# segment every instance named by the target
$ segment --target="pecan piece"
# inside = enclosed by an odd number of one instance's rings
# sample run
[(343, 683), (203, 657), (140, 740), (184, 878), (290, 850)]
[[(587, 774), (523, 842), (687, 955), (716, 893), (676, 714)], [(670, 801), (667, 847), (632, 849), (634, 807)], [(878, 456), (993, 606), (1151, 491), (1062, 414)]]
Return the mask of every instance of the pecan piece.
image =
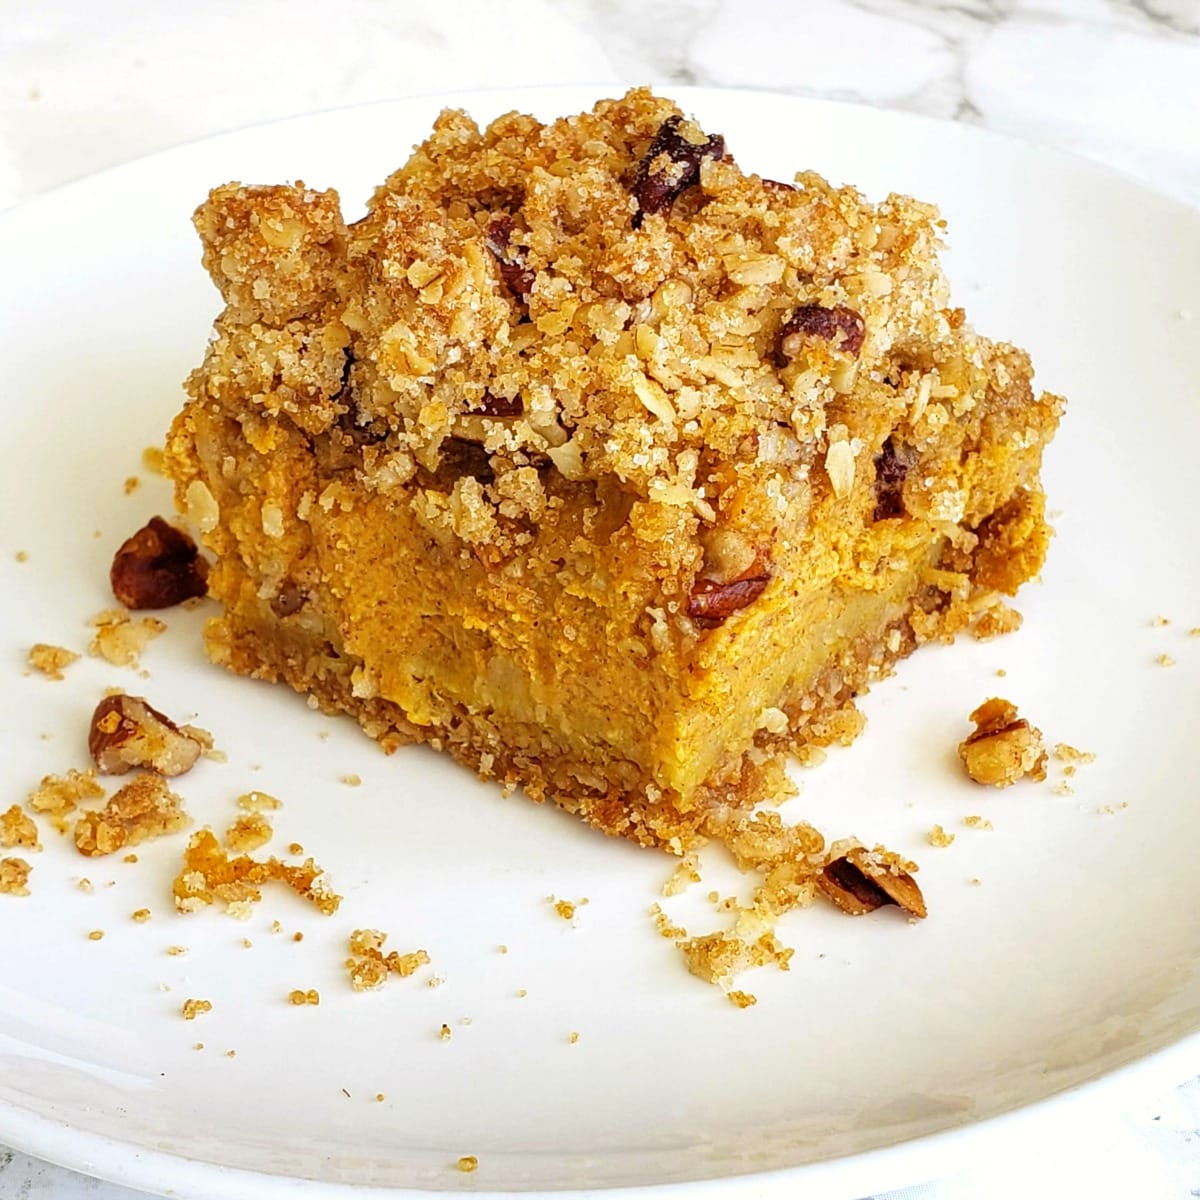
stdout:
[(485, 391), (479, 402), (468, 411), (472, 414), (477, 414), (490, 417), (501, 418), (516, 417), (523, 414), (523, 402), (520, 395), (510, 398), (496, 395), (489, 391)]
[(711, 629), (720, 625), (733, 613), (748, 606), (764, 591), (771, 576), (764, 572), (746, 576), (724, 583), (712, 579), (702, 578), (696, 580), (688, 599), (687, 614), (701, 629)]
[(865, 324), (860, 314), (845, 306), (827, 307), (811, 304), (799, 306), (780, 330), (776, 361), (777, 366), (784, 367), (798, 354), (808, 339), (814, 338), (833, 343), (833, 348), (855, 358), (859, 357), (865, 334)]
[(851, 915), (864, 915), (886, 905), (894, 905), (913, 916), (923, 918), (928, 914), (922, 892), (910, 873), (916, 870), (915, 866), (879, 845), (870, 851), (857, 845), (827, 862), (818, 877), (818, 885), (822, 893), (843, 911)]
[(527, 252), (524, 247), (512, 244), (511, 240), (515, 225), (513, 218), (507, 214), (500, 214), (491, 221), (487, 229), (486, 243), (495, 260), (503, 282), (516, 297), (524, 301), (533, 290), (536, 274), (528, 267), (526, 259)]
[(290, 579), (283, 583), (278, 593), (270, 602), (270, 606), (275, 615), (281, 619), (285, 618), (294, 614), (302, 608), (308, 599), (308, 592)]
[(191, 538), (156, 516), (120, 546), (114, 557), (110, 572), (110, 581), (114, 595), (127, 609), (156, 609), (174, 606), (188, 599), (206, 595), (208, 566)]
[(1040, 781), (1045, 778), (1047, 757), (1041, 732), (1019, 716), (1017, 708), (1007, 700), (991, 697), (969, 715), (976, 728), (957, 748), (968, 777), (977, 783), (998, 787), (1007, 787), (1026, 775)]
[(709, 158), (721, 159), (725, 154), (725, 140), (720, 134), (707, 136), (693, 123), (676, 114), (667, 119), (659, 129), (638, 166), (632, 190), (639, 206), (632, 220), (633, 228), (639, 228), (645, 214), (662, 212), (668, 209), (682, 192), (699, 183), (702, 162)]
[(134, 768), (146, 768), (165, 776), (177, 776), (191, 770), (204, 748), (202, 740), (176, 725), (169, 717), (155, 709), (142, 697), (119, 694), (104, 698), (97, 706), (92, 716), (88, 739), (89, 752), (100, 773), (109, 775), (123, 774)]
[(912, 459), (912, 453), (907, 447), (898, 446), (890, 436), (883, 444), (880, 454), (874, 458), (876, 503), (873, 519), (877, 521), (903, 515), (905, 511), (903, 500), (903, 487)]

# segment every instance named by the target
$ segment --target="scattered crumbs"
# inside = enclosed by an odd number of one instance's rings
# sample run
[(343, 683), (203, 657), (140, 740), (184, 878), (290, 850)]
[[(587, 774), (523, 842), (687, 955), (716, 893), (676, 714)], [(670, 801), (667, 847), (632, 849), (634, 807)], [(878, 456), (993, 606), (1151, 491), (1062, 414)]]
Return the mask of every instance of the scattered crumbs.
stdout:
[(955, 835), (946, 831), (940, 824), (934, 824), (928, 832), (927, 837), (930, 845), (942, 848), (947, 847), (953, 843), (955, 839)]
[(151, 919), (151, 911), (147, 908), (140, 908), (132, 912), (131, 919), (137, 923), (145, 923)]
[(473, 1019), (469, 1016), (465, 1016), (460, 1019), (460, 1024), (464, 1026), (469, 1026), (473, 1023)]
[(981, 886), (981, 880), (974, 877), (968, 880), (968, 884), (971, 886), (977, 887)]
[(299, 855), (304, 853), (303, 845), (297, 842), (291, 842), (288, 847), (288, 852), (293, 855)]
[(200, 1051), (204, 1050), (205, 1046), (204, 1042), (195, 1042), (192, 1047), (194, 1051)]
[(42, 778), (38, 786), (30, 792), (27, 798), (27, 805), (33, 812), (47, 814), (55, 828), (61, 833), (66, 833), (71, 826), (65, 817), (82, 801), (101, 798), (105, 795), (104, 789), (96, 782), (94, 770), (80, 771), (71, 769), (61, 776), (48, 775)]
[(249, 812), (256, 813), (267, 811), (274, 811), (282, 808), (282, 803), (279, 799), (264, 792), (255, 789), (238, 797), (237, 802), (238, 807)]
[(24, 563), (28, 561), (28, 553), (24, 550), (18, 550), (15, 554), (15, 560), (19, 563)]
[(247, 938), (242, 938), (240, 943), (243, 949), (249, 949), (253, 947), (253, 944), (251, 940)]
[(341, 782), (351, 787), (356, 787), (361, 786), (362, 782), (361, 776), (355, 773), (351, 773), (341, 776)]
[(1164, 627), (1170, 625), (1170, 619), (1162, 615), (1158, 615), (1153, 618), (1152, 623), (1153, 627)]
[(436, 988), (441, 986), (445, 981), (445, 977), (438, 974), (432, 974), (427, 982), (427, 986), (431, 988)]
[(580, 1039), (580, 1035), (578, 1031), (572, 1031), (568, 1036), (567, 1040), (569, 1044), (576, 1044)]
[(224, 844), (230, 849), (239, 853), (247, 853), (259, 849), (269, 841), (273, 835), (273, 826), (260, 812), (252, 811), (237, 817), (224, 832)]
[(110, 797), (102, 810), (85, 812), (75, 825), (74, 840), (79, 853), (87, 857), (96, 857), (110, 854), (123, 847), (181, 831), (192, 822), (182, 807), (182, 798), (170, 790), (162, 776), (147, 772), (138, 775)]
[(281, 922), (277, 920), (273, 920), (270, 930), (271, 934), (279, 934), (284, 932), (283, 927)]
[(236, 1053), (237, 1053), (235, 1049), (230, 1049), (225, 1052), (225, 1057), (232, 1059), (236, 1057)]
[(94, 530), (92, 535), (94, 540), (100, 540), (103, 536), (103, 532), (99, 529)]
[(14, 857), (0, 858), (0, 894), (18, 896), (29, 896), (28, 882), (32, 869), (31, 865), (23, 859)]
[(547, 897), (548, 902), (552, 904), (559, 917), (566, 921), (574, 920), (578, 909), (588, 904), (588, 899), (584, 897), (574, 902), (557, 898), (552, 895)]
[(19, 848), (40, 852), (43, 848), (40, 842), (36, 823), (24, 811), (19, 805), (14, 804), (5, 812), (0, 815), (0, 848), (7, 849)]
[(103, 930), (96, 929), (89, 932), (87, 935), (88, 940), (95, 942), (102, 940), (104, 938), (105, 934)]
[(167, 627), (163, 621), (153, 617), (145, 617), (133, 620), (126, 609), (110, 609), (101, 612), (90, 618), (88, 623), (95, 628), (96, 632), (88, 646), (89, 653), (117, 666), (135, 667), (139, 665), (139, 656), (149, 641), (164, 632)]
[(1077, 774), (1078, 768), (1073, 764), (1069, 764), (1063, 767), (1063, 776), (1069, 778), (1073, 777)]
[(398, 974), (403, 978), (412, 975), (420, 966), (428, 964), (431, 960), (427, 952), (422, 949), (403, 954), (393, 950), (385, 955), (382, 948), (388, 935), (380, 930), (360, 929), (353, 931), (349, 939), (349, 956), (345, 961), (354, 991), (374, 990), (380, 988), (391, 973)]
[(1191, 637), (1200, 637), (1200, 626), (1189, 628), (1188, 635)]
[(136, 491), (140, 485), (140, 480), (138, 476), (133, 475), (126, 478), (123, 485), (123, 490), (125, 495), (129, 495)]
[(80, 659), (81, 655), (61, 646), (41, 642), (33, 644), (28, 653), (28, 664), (51, 680), (60, 681), (64, 678), (63, 669)]
[(293, 932), (292, 939), (295, 943), (302, 942), (304, 939), (304, 933), (300, 931)]
[(81, 891), (89, 894), (93, 892), (94, 888), (90, 879), (86, 877), (80, 877), (77, 882), (76, 887)]
[(1004, 668), (999, 668), (995, 671), (995, 675), (1002, 678), (1007, 676), (1007, 670)]
[(979, 815), (969, 815), (963, 818), (963, 824), (967, 827), (986, 831), (990, 831), (994, 829), (992, 822), (988, 819)]
[[(661, 937), (670, 940), (679, 940), (687, 937), (687, 930), (673, 923), (658, 903), (654, 903), (649, 910), (650, 914), (654, 919), (657, 930)], [(709, 900), (715, 903), (719, 898), (719, 894), (714, 890), (708, 894)]]
[(1074, 790), (1068, 782), (1064, 779), (1053, 785), (1052, 790), (1055, 794), (1059, 795), (1068, 796), (1074, 794)]
[(288, 994), (288, 999), (291, 1005), (296, 1006), (300, 1006), (307, 1005), (316, 1006), (320, 1004), (320, 997), (319, 992), (315, 989), (301, 990), (303, 989), (293, 989)]
[(690, 851), (683, 855), (671, 876), (663, 885), (661, 894), (665, 897), (675, 896), (683, 892), (692, 884), (700, 882), (701, 878), (698, 867), (698, 854), (694, 851)]
[(323, 741), (327, 741), (330, 735), (328, 730), (319, 730), (318, 735), (319, 739)]
[(443, 1041), (451, 1041), (452, 1033), (450, 1026), (443, 1022), (440, 1027), (438, 1037)]
[(528, 994), (526, 988), (520, 988), (515, 992), (516, 997), (521, 998), (526, 998)]
[(187, 948), (181, 945), (172, 945), (167, 948), (167, 954), (170, 956), (179, 956), (186, 955), (187, 951)]
[(720, 898), (719, 893), (715, 888), (706, 894), (706, 898), (710, 903), (717, 904)]
[(385, 1095), (381, 1092), (375, 1094), (374, 1101), (382, 1103), (385, 1099)]
[(757, 996), (738, 989), (734, 989), (726, 993), (727, 999), (739, 1009), (744, 1009), (752, 1006), (757, 1003)]
[(1176, 666), (1176, 660), (1169, 654), (1164, 653), (1157, 656), (1155, 661), (1162, 667), (1170, 668)]
[(139, 861), (137, 853), (129, 853), (124, 856), (122, 862), (129, 864), (135, 864)]
[(501, 944), (497, 947), (498, 953), (503, 954), (508, 954), (508, 946), (505, 944)]
[(164, 475), (164, 450), (157, 446), (147, 446), (143, 451), (141, 457), (142, 464), (145, 469), (153, 474)]
[(1066, 743), (1059, 743), (1054, 746), (1055, 757), (1062, 762), (1076, 764), (1089, 764), (1095, 761), (1096, 756), (1094, 752), (1084, 751)]
[(478, 1160), (476, 1156), (472, 1155), (463, 1155), (457, 1161), (456, 1166), (459, 1171), (465, 1173), (472, 1173), (478, 1168)]
[(172, 885), (176, 909), (187, 914), (219, 901), (233, 917), (248, 916), (248, 906), (261, 900), (263, 884), (274, 881), (282, 883), (326, 915), (334, 914), (341, 902), (341, 897), (329, 889), (323, 869), (310, 858), (298, 866), (284, 863), (275, 858), (259, 860), (245, 856), (231, 857), (221, 848), (214, 832), (206, 827), (193, 835), (185, 851), (181, 868)]

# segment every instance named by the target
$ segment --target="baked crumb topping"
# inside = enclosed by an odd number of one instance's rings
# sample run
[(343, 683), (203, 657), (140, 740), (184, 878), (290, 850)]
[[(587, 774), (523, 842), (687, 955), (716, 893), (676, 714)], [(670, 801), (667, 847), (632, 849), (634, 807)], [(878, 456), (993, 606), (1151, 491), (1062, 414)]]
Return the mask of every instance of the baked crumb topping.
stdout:
[(190, 1021), (195, 1019), (199, 1016), (212, 1011), (213, 1007), (212, 1003), (206, 999), (189, 999), (184, 1001), (181, 1010), (183, 1019)]
[(90, 653), (117, 666), (134, 667), (138, 665), (140, 655), (150, 640), (165, 631), (166, 624), (157, 618), (147, 617), (133, 620), (125, 609), (108, 609), (97, 614), (88, 621), (96, 630), (88, 648)]
[(191, 824), (190, 818), (183, 809), (182, 797), (170, 791), (164, 779), (158, 774), (144, 773), (137, 776), (111, 796), (102, 810), (86, 812), (75, 824), (74, 838), (77, 849), (85, 856), (94, 857), (110, 854), (124, 847), (180, 831)]
[(969, 715), (976, 728), (958, 747), (960, 758), (969, 777), (977, 783), (999, 787), (1009, 786), (1027, 775), (1038, 781), (1045, 780), (1047, 758), (1041, 732), (1019, 716), (1016, 706), (1006, 700), (992, 697), (981, 705)]
[(330, 889), (323, 870), (310, 858), (300, 865), (287, 864), (273, 857), (262, 862), (243, 855), (231, 858), (221, 847), (212, 829), (204, 828), (193, 834), (184, 854), (182, 867), (172, 884), (175, 906), (182, 913), (193, 912), (214, 903), (221, 903), (229, 914), (242, 919), (249, 915), (251, 905), (262, 900), (262, 885), (274, 881), (282, 883), (326, 915), (336, 912), (342, 898)]
[(44, 643), (36, 643), (29, 649), (28, 660), (30, 666), (46, 675), (51, 680), (60, 681), (64, 678), (63, 669), (78, 660), (81, 656), (77, 653), (61, 646)]
[(385, 955), (382, 948), (388, 935), (382, 931), (370, 929), (356, 929), (349, 937), (349, 956), (345, 962), (354, 991), (374, 990), (380, 988), (386, 981), (391, 972), (403, 978), (412, 975), (418, 968), (431, 962), (428, 952), (422, 949), (406, 953), (391, 951)]
[(26, 814), (19, 805), (14, 804), (6, 811), (0, 814), (0, 848), (7, 849), (20, 848), (38, 851), (42, 849), (38, 834), (37, 826), (33, 819)]
[(104, 789), (96, 782), (94, 770), (80, 771), (71, 768), (63, 776), (46, 775), (27, 797), (27, 805), (34, 813), (46, 814), (59, 833), (66, 833), (71, 826), (66, 818), (81, 802), (101, 798), (105, 795)]
[(28, 882), (33, 867), (25, 860), (17, 857), (0, 858), (0, 894), (24, 897), (29, 895)]
[(236, 819), (226, 830), (224, 836), (225, 846), (238, 853), (250, 853), (260, 848), (268, 842), (273, 835), (273, 829), (269, 821), (258, 812), (251, 812)]

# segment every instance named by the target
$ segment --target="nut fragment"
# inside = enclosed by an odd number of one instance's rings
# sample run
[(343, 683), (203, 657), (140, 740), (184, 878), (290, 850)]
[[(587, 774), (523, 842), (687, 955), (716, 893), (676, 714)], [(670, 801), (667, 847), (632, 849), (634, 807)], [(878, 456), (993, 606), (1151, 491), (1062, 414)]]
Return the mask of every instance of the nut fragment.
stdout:
[(199, 556), (196, 545), (188, 535), (176, 529), (160, 517), (154, 516), (149, 523), (126, 540), (116, 552), (110, 572), (110, 580), (114, 596), (129, 609), (157, 609), (174, 606), (188, 599), (206, 595), (207, 562)]
[(835, 856), (824, 866), (818, 879), (819, 890), (838, 907), (851, 915), (864, 915), (886, 905), (895, 905), (916, 918), (924, 918), (927, 914), (924, 898), (911, 873), (916, 870), (916, 865), (879, 846), (870, 851), (859, 845), (839, 853), (839, 847), (835, 845), (831, 851)]
[(865, 333), (865, 324), (860, 314), (845, 306), (826, 307), (813, 304), (799, 306), (780, 330), (776, 362), (779, 367), (786, 366), (812, 338), (831, 343), (832, 348), (857, 359), (861, 351)]
[(770, 578), (768, 573), (760, 572), (725, 583), (721, 583), (711, 579), (701, 578), (695, 581), (688, 599), (687, 614), (700, 628), (711, 629), (720, 625), (733, 613), (750, 605), (765, 590)]
[(700, 181), (701, 163), (708, 158), (721, 159), (725, 153), (725, 143), (722, 135), (707, 136), (693, 123), (676, 114), (667, 119), (659, 129), (639, 164), (633, 188), (639, 208), (632, 221), (634, 229), (640, 227), (645, 213), (659, 213), (668, 209), (680, 194)]
[(510, 398), (494, 394), (490, 391), (485, 391), (479, 402), (468, 411), (472, 413), (495, 418), (503, 418), (520, 416), (523, 412), (523, 402), (519, 395)]
[(1018, 709), (1006, 699), (990, 698), (969, 715), (976, 728), (957, 749), (969, 777), (977, 783), (1005, 788), (1026, 775), (1040, 781), (1045, 778), (1047, 757), (1040, 731), (1018, 716)]
[(896, 445), (890, 436), (884, 441), (880, 454), (874, 458), (876, 505), (872, 519), (877, 521), (904, 515), (903, 488), (908, 471), (911, 465), (912, 453), (905, 447)]
[(487, 229), (486, 243), (495, 260), (503, 282), (518, 299), (525, 300), (532, 292), (537, 275), (527, 266), (526, 258), (527, 252), (524, 247), (511, 243), (515, 225), (513, 218), (507, 214), (500, 214), (491, 221)]
[(153, 707), (142, 697), (120, 694), (104, 698), (97, 706), (92, 716), (88, 744), (91, 756), (101, 774), (123, 774), (134, 768), (146, 768), (168, 777), (181, 775), (192, 768), (204, 749), (202, 740), (181, 729), (168, 717)]

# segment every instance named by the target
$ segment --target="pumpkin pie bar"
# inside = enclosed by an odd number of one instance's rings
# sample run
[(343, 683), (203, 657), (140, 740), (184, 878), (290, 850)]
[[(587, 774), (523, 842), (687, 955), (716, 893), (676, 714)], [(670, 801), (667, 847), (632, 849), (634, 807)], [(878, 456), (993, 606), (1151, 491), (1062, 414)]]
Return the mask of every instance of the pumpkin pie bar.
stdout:
[(753, 174), (720, 135), (703, 131), (669, 100), (638, 90), (548, 125), (514, 112), (481, 129), (462, 111), (445, 111), (411, 158), (376, 190), (362, 219), (347, 225), (333, 190), (232, 184), (216, 188), (195, 215), (206, 264), (225, 303), (168, 441), (167, 466), (182, 506), (214, 558), (208, 590), (224, 608), (205, 633), (210, 657), (239, 674), (288, 683), (326, 711), (349, 713), (387, 749), (422, 741), (613, 834), (679, 851), (696, 841), (712, 812), (754, 804), (784, 786), (786, 757), (858, 732), (854, 697), (920, 644), (967, 628), (999, 633), (1020, 622), (1001, 600), (1040, 570), (1048, 540), (1039, 465), (1065, 402), (1033, 390), (1027, 354), (977, 334), (952, 304), (937, 257), (943, 225), (932, 205), (895, 194), (877, 203), (808, 172), (782, 183)]

